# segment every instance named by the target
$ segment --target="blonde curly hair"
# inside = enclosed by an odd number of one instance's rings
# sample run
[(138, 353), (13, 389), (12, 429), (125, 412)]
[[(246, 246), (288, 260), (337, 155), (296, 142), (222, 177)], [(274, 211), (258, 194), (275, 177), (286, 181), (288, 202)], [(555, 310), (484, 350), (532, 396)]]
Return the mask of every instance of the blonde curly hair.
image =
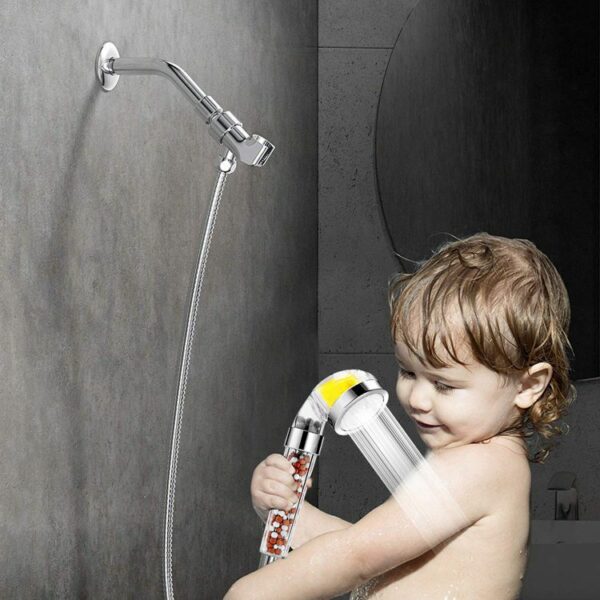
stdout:
[[(428, 259), (419, 263), (415, 273), (398, 273), (390, 278), (388, 293), (391, 317), (391, 331), (393, 342), (402, 341), (424, 366), (428, 364), (437, 369), (451, 365), (435, 349), (439, 342), (453, 362), (465, 365), (457, 351), (458, 343), (465, 341), (473, 359), (504, 377), (505, 381), (512, 375), (522, 372), (538, 362), (547, 362), (554, 368), (551, 380), (538, 400), (529, 409), (520, 409), (520, 417), (503, 434), (519, 434), (530, 441), (530, 461), (544, 462), (563, 430), (558, 423), (575, 397), (575, 389), (569, 378), (571, 345), (567, 336), (570, 319), (570, 305), (567, 290), (558, 272), (550, 260), (531, 241), (493, 236), (482, 232), (463, 239), (445, 243)], [(458, 315), (458, 321), (450, 319), (450, 315)]]

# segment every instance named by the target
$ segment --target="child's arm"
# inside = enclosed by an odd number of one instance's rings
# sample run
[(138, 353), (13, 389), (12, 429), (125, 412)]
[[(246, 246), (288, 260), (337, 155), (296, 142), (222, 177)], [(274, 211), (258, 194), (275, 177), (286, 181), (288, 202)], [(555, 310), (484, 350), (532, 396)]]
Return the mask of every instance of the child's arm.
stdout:
[[(295, 550), (307, 542), (323, 534), (330, 532), (348, 528), (352, 523), (330, 514), (315, 507), (304, 499), (301, 509), (298, 513), (290, 545)], [(265, 524), (270, 511), (266, 510), (260, 510), (255, 507), (256, 512)]]
[(313, 506), (305, 500), (302, 505), (297, 517), (291, 542), (291, 546), (295, 551), (309, 541), (326, 533), (349, 528), (353, 524), (340, 518), (325, 512)]
[[(314, 538), (326, 533), (343, 529), (350, 527), (352, 523), (330, 514), (315, 507), (305, 500), (304, 501), (297, 517), (290, 545), (295, 550)], [(255, 510), (263, 522), (266, 523), (269, 511), (267, 510), (260, 510), (255, 507)]]
[(321, 535), (303, 545), (288, 556), (240, 579), (230, 589), (224, 600), (316, 600), (335, 597), (352, 589), (378, 575), (419, 556), (468, 526), (488, 515), (498, 494), (506, 470), (503, 465), (503, 456), (490, 446), (470, 445), (445, 450), (436, 455), (429, 462), (450, 494), (451, 500), (444, 500), (444, 491), (437, 483), (417, 474), (410, 478), (397, 494), (350, 527)]
[(335, 597), (354, 588), (362, 583), (360, 565), (354, 560), (346, 539), (351, 527), (326, 533), (306, 543), (288, 555), (286, 559), (274, 562), (240, 579), (229, 590), (222, 600), (321, 600)]

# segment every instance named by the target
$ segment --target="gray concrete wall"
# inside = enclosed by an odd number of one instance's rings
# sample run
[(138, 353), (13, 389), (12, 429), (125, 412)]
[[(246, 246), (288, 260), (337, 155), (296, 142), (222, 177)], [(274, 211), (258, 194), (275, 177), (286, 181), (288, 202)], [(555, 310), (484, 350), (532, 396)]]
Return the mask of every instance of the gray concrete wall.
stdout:
[[(374, 144), (377, 104), (387, 64), (397, 38), (417, 0), (383, 0), (369, 4), (355, 0), (321, 0), (319, 7), (319, 317), (319, 373), (321, 378), (341, 369), (358, 368), (373, 372), (390, 394), (390, 408), (416, 444), (425, 450), (414, 427), (404, 416), (395, 395), (396, 366), (389, 334), (386, 292), (388, 277), (399, 269), (381, 217), (374, 168)], [(600, 448), (593, 426), (597, 422), (599, 394), (598, 383), (581, 383), (581, 393), (567, 420), (572, 424), (572, 431), (544, 466), (533, 465), (532, 514), (535, 519), (553, 518), (553, 493), (545, 490), (551, 475), (559, 469), (577, 472), (581, 499), (580, 519), (600, 519), (600, 482), (595, 469)], [(327, 437), (319, 464), (319, 508), (354, 522), (387, 498), (387, 490), (350, 440), (332, 434)]]
[(0, 304), (2, 417), (0, 421), (0, 598), (160, 598), (162, 518), (177, 370), (191, 278), (197, 255), (202, 225), (216, 176), (217, 145), (183, 95), (163, 77), (122, 77), (113, 93), (102, 92), (94, 77), (96, 51), (106, 39), (116, 44), (122, 56), (158, 56), (182, 66), (203, 90), (242, 120), (246, 128), (271, 140), (278, 148), (262, 170), (241, 165), (227, 181), (208, 265), (190, 375), (181, 445), (174, 551), (176, 597), (218, 599), (235, 579), (256, 567), (261, 526), (250, 505), (248, 489), (253, 467), (268, 453), (280, 450), (290, 420), (317, 377), (317, 5), (316, 1), (246, 1), (42, 2), (8, 0), (0, 15), (0, 200)]

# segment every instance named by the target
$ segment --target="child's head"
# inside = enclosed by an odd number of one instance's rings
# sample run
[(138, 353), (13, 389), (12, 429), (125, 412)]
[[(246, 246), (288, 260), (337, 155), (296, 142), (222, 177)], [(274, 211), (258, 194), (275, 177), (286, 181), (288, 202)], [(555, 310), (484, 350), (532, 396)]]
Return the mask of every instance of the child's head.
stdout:
[(431, 448), (446, 447), (485, 440), (499, 434), (539, 435), (546, 443), (534, 456), (535, 461), (543, 461), (549, 452), (551, 439), (561, 431), (556, 425), (572, 399), (573, 389), (570, 383), (567, 333), (570, 319), (569, 299), (562, 279), (549, 259), (528, 240), (504, 238), (481, 233), (445, 244), (412, 274), (397, 274), (390, 282), (391, 331), (400, 365), (397, 390), (401, 403), (418, 425), (420, 435)]

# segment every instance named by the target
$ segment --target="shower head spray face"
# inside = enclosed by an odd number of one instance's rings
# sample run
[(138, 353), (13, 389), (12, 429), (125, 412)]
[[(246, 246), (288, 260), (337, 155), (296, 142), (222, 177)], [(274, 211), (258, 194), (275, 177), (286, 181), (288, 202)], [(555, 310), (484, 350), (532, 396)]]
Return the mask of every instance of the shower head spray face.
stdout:
[(377, 417), (386, 405), (389, 398), (387, 391), (382, 388), (372, 374), (359, 370), (345, 370), (333, 374), (320, 382), (314, 389), (310, 397), (328, 412), (328, 420), (338, 435), (347, 435), (361, 428), (364, 424)]

